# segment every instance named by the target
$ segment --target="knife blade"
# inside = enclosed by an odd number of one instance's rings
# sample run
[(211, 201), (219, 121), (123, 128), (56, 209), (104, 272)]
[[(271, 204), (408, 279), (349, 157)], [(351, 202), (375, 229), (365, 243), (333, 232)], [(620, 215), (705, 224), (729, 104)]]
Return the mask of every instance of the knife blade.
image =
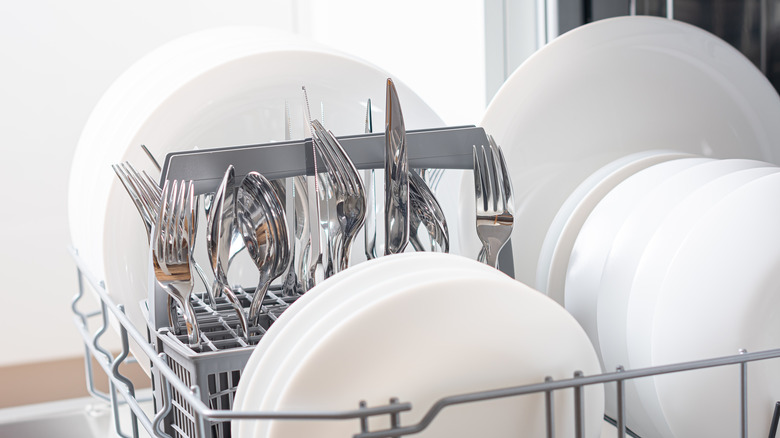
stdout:
[(406, 135), (403, 117), (397, 92), (392, 80), (388, 78), (387, 82), (386, 103), (385, 150), (385, 255), (394, 254), (403, 252), (409, 241), (410, 226), (409, 221), (409, 185), (408, 174), (409, 170), (406, 146)]

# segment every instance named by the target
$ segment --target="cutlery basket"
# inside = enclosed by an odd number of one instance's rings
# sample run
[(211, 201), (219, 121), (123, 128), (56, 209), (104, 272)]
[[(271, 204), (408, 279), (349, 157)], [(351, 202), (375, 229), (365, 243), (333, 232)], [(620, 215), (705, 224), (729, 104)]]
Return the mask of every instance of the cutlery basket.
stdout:
[[(193, 304), (204, 341), (200, 352), (195, 351), (187, 345), (187, 333), (176, 335), (167, 326), (156, 330), (150, 325), (149, 329), (156, 352), (162, 354), (166, 364), (187, 387), (198, 387), (197, 393), (203, 404), (214, 410), (228, 410), (232, 408), (238, 382), (255, 345), (274, 321), (293, 302), (292, 298), (280, 298), (280, 288), (272, 288), (267, 295), (263, 305), (267, 311), (261, 315), (259, 325), (250, 329), (250, 344), (239, 335), (237, 318), (232, 306), (224, 296), (217, 298), (216, 308), (210, 306), (204, 294), (194, 294)], [(199, 437), (193, 408), (176, 388), (170, 387), (169, 394), (161, 383), (161, 373), (153, 364), (151, 368), (156, 411), (162, 411), (168, 402), (171, 411), (163, 419), (163, 428), (170, 436)], [(214, 421), (206, 425), (212, 437), (230, 437), (230, 421)], [(240, 288), (236, 294), (246, 310), (249, 306), (251, 294)], [(179, 326), (184, 323), (180, 315)]]
[[(201, 329), (207, 339), (202, 352), (196, 352), (187, 346), (186, 335), (174, 335), (168, 326), (167, 295), (151, 277), (148, 316), (149, 332), (157, 353), (163, 353), (166, 364), (187, 387), (197, 387), (200, 400), (212, 410), (230, 410), (241, 373), (254, 348), (237, 335), (237, 320), (230, 304), (223, 299), (214, 310), (199, 296), (195, 298), (194, 306)], [(196, 195), (216, 190), (227, 165), (234, 165), (238, 181), (250, 171), (258, 171), (270, 180), (314, 173), (311, 139), (258, 145), (177, 152), (168, 155), (162, 170), (162, 180), (194, 180)], [(472, 145), (488, 144), (487, 135), (481, 127), (465, 126), (412, 131), (407, 132), (410, 167), (451, 169), (472, 169)], [(340, 142), (358, 169), (382, 168), (384, 161), (384, 133), (338, 137)], [(199, 436), (192, 408), (179, 391), (171, 387), (170, 412), (163, 421), (164, 431), (173, 436)], [(269, 311), (260, 325), (250, 336), (251, 344), (255, 344), (290, 302), (290, 298), (280, 299), (271, 289), (264, 304)], [(152, 366), (156, 411), (167, 406), (161, 376), (156, 367)], [(230, 437), (230, 421), (212, 421), (208, 425), (212, 437)], [(512, 275), (511, 247), (508, 243), (507, 250), (502, 252), (502, 267)], [(247, 309), (251, 300), (245, 292), (239, 290), (237, 295)]]

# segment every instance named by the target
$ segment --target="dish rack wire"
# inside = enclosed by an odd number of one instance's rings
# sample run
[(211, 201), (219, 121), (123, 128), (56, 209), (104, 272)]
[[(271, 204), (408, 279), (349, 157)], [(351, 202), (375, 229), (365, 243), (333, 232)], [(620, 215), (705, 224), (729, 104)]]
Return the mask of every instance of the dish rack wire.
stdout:
[[(434, 403), (418, 423), (402, 426), (400, 414), (412, 410), (412, 404), (395, 398), (380, 406), (367, 406), (365, 402), (356, 400), (354, 409), (339, 411), (232, 411), (232, 402), (244, 365), (254, 350), (235, 333), (230, 304), (218, 302), (213, 309), (199, 295), (194, 298), (199, 320), (203, 323), (206, 352), (195, 352), (186, 345), (186, 335), (176, 336), (167, 328), (154, 323), (162, 308), (163, 293), (150, 293), (158, 300), (149, 300), (149, 326), (144, 336), (129, 320), (122, 304), (116, 304), (106, 291), (104, 282), (95, 277), (75, 248), (70, 249), (77, 267), (78, 289), (71, 306), (75, 322), (84, 342), (87, 388), (91, 395), (110, 404), (114, 415), (114, 428), (118, 436), (138, 438), (141, 428), (152, 437), (230, 438), (230, 421), (263, 420), (296, 421), (314, 420), (353, 421), (356, 429), (353, 438), (395, 438), (414, 435), (423, 431), (449, 406), (534, 394), (544, 394), (546, 437), (555, 437), (553, 403), (557, 391), (574, 391), (573, 415), (576, 438), (585, 437), (585, 388), (592, 385), (613, 384), (618, 404), (616, 418), (604, 418), (616, 426), (618, 438), (636, 435), (626, 427), (625, 382), (632, 379), (725, 366), (739, 366), (740, 429), (732, 435), (747, 437), (748, 401), (747, 396), (748, 366), (750, 362), (780, 358), (780, 349), (752, 352), (741, 350), (734, 355), (632, 370), (617, 369), (612, 372), (588, 376), (574, 370), (570, 379), (555, 380), (550, 377), (537, 383), (447, 396)], [(228, 164), (238, 163), (236, 173), (239, 178), (254, 169), (273, 179), (313, 173), (310, 140), (168, 154), (162, 171), (163, 179), (193, 179), (198, 194), (214, 190)], [(471, 169), (471, 144), (487, 144), (487, 137), (480, 127), (459, 127), (408, 132), (410, 167)], [(382, 167), (383, 141), (377, 134), (338, 138), (359, 169)], [(143, 398), (131, 379), (123, 374), (123, 365), (146, 359), (151, 364), (153, 396)], [(263, 304), (267, 311), (261, 324), (252, 334), (252, 340), (259, 339), (292, 300), (278, 295), (272, 289)], [(121, 352), (115, 356), (100, 343), (109, 328), (109, 318), (115, 318), (119, 325)], [(99, 298), (100, 310), (85, 312), (79, 309), (86, 290), (86, 282)], [(109, 391), (105, 393), (96, 390), (93, 358), (108, 377)], [(370, 431), (369, 418), (389, 417), (390, 428)], [(775, 437), (780, 416), (779, 401), (774, 408), (769, 438)], [(120, 406), (128, 406), (130, 413), (130, 432), (121, 423)], [(132, 358), (129, 348), (130, 338), (146, 357)], [(502, 266), (512, 266), (510, 247), (499, 259)], [(154, 400), (154, 413), (148, 414), (140, 404)], [(239, 291), (238, 295), (248, 304), (247, 291)]]

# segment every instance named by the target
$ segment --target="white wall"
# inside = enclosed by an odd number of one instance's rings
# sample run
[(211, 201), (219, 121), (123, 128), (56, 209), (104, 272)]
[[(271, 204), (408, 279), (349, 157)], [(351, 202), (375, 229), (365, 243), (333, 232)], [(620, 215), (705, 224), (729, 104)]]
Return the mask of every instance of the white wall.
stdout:
[(432, 1), (396, 0), (384, 2), (351, 0), (313, 1), (266, 1), (234, 0), (218, 2), (186, 0), (111, 2), (96, 0), (0, 2), (0, 144), (5, 156), (0, 161), (0, 180), (5, 190), (0, 218), (0, 264), (2, 271), (0, 332), (5, 337), (0, 366), (68, 357), (83, 354), (69, 305), (77, 286), (74, 264), (67, 250), (70, 242), (67, 220), (67, 185), (72, 156), (84, 124), (100, 96), (122, 72), (149, 51), (177, 37), (198, 30), (226, 24), (257, 24), (294, 31), (364, 58), (389, 71), (419, 93), (449, 125), (478, 124), (485, 103), (483, 0)]

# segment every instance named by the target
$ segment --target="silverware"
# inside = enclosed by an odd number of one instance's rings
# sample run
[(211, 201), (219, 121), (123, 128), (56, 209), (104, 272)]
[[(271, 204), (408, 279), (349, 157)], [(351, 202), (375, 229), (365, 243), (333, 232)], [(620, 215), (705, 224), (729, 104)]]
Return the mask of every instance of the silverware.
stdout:
[(485, 254), (485, 262), (492, 267), (497, 267), (497, 258), (501, 249), (511, 237), (513, 225), (513, 190), (505, 159), (501, 150), (493, 139), (489, 136), (490, 159), (484, 146), (480, 146), (480, 152), (474, 147), (473, 151), (476, 212), (476, 228), (478, 237), (482, 243)]
[[(409, 174), (410, 206), (410, 242), (417, 252), (428, 250), (449, 253), (449, 234), (446, 219), (442, 208), (435, 196), (421, 176), (412, 169)], [(424, 225), (425, 235), (421, 237), (420, 225)]]
[[(145, 171), (139, 173), (128, 161), (112, 167), (136, 206), (147, 230), (147, 238), (151, 242), (151, 233), (160, 207), (162, 196), (162, 190), (159, 186)], [(198, 233), (194, 233), (190, 246), (190, 263), (195, 270), (204, 286), (208, 297), (212, 305), (215, 303), (210, 283), (201, 267), (194, 258), (195, 239)], [(192, 216), (193, 224), (193, 230), (197, 231), (198, 215), (198, 197), (196, 197), (193, 207), (195, 212)]]
[(257, 286), (249, 308), (248, 321), (251, 325), (257, 325), (263, 301), (271, 282), (285, 272), (290, 263), (290, 249), (286, 217), (279, 198), (271, 183), (263, 176), (256, 172), (250, 172), (244, 179), (237, 191), (236, 202), (236, 220), (248, 253), (257, 267), (260, 274)]
[(349, 265), (349, 260), (351, 245), (359, 230), (364, 224), (366, 213), (366, 200), (365, 189), (360, 175), (352, 162), (333, 134), (325, 129), (319, 121), (315, 120), (312, 123), (312, 139), (316, 147), (320, 151), (329, 177), (335, 209), (335, 220), (331, 220), (339, 230), (331, 238), (333, 246), (333, 256), (335, 272), (346, 269)]
[[(141, 217), (147, 232), (147, 238), (150, 242), (153, 227), (155, 223), (160, 204), (160, 194), (155, 190), (150, 190), (146, 185), (147, 180), (141, 177), (129, 162), (111, 165), (115, 172), (139, 213)], [(159, 190), (159, 186), (152, 184), (154, 186)]]
[(186, 327), (189, 345), (196, 350), (200, 349), (200, 333), (194, 309), (191, 304), (190, 297), (193, 287), (190, 259), (190, 248), (194, 238), (195, 230), (193, 221), (194, 203), (194, 190), (192, 181), (185, 185), (183, 180), (178, 188), (176, 180), (170, 183), (166, 179), (162, 191), (162, 204), (156, 219), (152, 240), (154, 276), (160, 284), (181, 308)]
[[(365, 184), (366, 200), (367, 208), (364, 226), (365, 244), (365, 254), (368, 261), (377, 257), (377, 241), (376, 224), (377, 212), (376, 181), (376, 173), (374, 169), (370, 169), (361, 171)], [(373, 133), (373, 127), (371, 99), (368, 99), (367, 103), (364, 133)]]
[[(305, 277), (305, 290), (310, 289), (325, 279), (327, 256), (323, 249), (322, 226), (320, 211), (320, 184), (319, 171), (317, 163), (317, 148), (312, 140), (312, 155), (313, 175), (306, 177), (307, 190), (309, 233), (308, 256), (308, 268)], [(309, 127), (311, 122), (308, 99), (305, 87), (302, 88), (304, 94), (305, 104), (304, 108), (306, 113), (305, 117)]]
[(229, 264), (231, 243), (235, 234), (237, 234), (235, 216), (235, 173), (234, 168), (231, 164), (226, 171), (216, 193), (207, 218), (207, 227), (206, 232), (208, 257), (215, 277), (214, 291), (216, 296), (218, 291), (224, 293), (232, 305), (238, 317), (241, 329), (248, 340), (249, 334), (249, 325), (241, 304), (239, 300), (228, 284), (227, 273)]
[(409, 213), (409, 187), (408, 176), (409, 170), (406, 146), (406, 136), (404, 123), (397, 92), (391, 79), (387, 79), (386, 106), (385, 149), (385, 254), (393, 254), (403, 252), (409, 241), (410, 228)]

